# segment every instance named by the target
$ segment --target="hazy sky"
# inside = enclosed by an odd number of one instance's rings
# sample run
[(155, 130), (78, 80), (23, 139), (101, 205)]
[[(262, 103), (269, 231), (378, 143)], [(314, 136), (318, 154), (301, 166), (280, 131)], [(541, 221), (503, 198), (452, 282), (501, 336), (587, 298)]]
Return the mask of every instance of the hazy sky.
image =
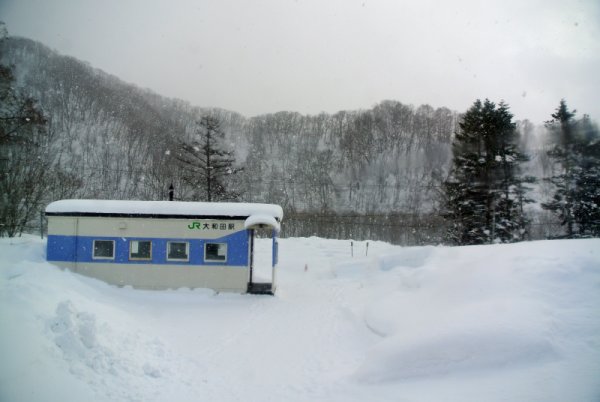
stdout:
[(331, 0), (184, 0), (162, 1), (139, 0), (0, 0), (0, 19), (6, 22), (9, 34), (38, 40), (63, 54), (74, 56), (122, 79), (166, 96), (184, 99), (195, 105), (222, 107), (250, 116), (263, 113), (291, 110), (310, 114), (350, 109), (368, 108), (387, 98), (418, 106), (423, 103), (465, 111), (476, 98), (505, 99), (518, 119), (528, 118), (537, 123), (548, 120), (561, 99), (566, 98), (569, 106), (600, 121), (600, 1), (528, 0), (473, 1)]

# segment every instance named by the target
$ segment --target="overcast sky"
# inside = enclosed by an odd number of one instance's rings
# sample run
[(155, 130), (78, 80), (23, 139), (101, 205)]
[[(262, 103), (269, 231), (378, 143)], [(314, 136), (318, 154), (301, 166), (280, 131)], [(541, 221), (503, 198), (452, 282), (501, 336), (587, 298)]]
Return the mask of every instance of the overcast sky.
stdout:
[(517, 119), (528, 118), (537, 124), (548, 120), (562, 97), (581, 115), (585, 112), (600, 122), (600, 0), (514, 0), (487, 1), (477, 0), (432, 1), (372, 0), (183, 0), (161, 1), (139, 0), (0, 0), (0, 19), (6, 22), (9, 34), (38, 40), (63, 54), (74, 56), (124, 80), (166, 96), (184, 99), (198, 106), (214, 106), (237, 111), (247, 116), (286, 110), (310, 114), (371, 107), (382, 100), (391, 99), (417, 106), (424, 103), (464, 111), (477, 99), (506, 100)]

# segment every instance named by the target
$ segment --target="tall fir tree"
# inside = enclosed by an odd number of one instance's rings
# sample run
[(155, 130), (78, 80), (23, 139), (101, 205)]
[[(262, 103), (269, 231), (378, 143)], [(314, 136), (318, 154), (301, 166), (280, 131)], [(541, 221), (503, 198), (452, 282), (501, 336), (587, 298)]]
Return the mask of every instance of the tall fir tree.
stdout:
[(448, 239), (455, 244), (463, 245), (518, 241), (524, 237), (528, 223), (522, 206), (531, 201), (526, 195), (527, 190), (525, 183), (534, 181), (529, 177), (523, 177), (518, 166), (528, 158), (519, 150), (516, 126), (512, 121), (512, 116), (507, 105), (501, 102), (498, 106), (487, 99), (483, 102), (477, 100), (462, 118), (453, 142), (453, 164), (449, 177), (444, 183), (446, 206), (444, 216), (449, 222)]
[(566, 101), (562, 99), (556, 111), (551, 115), (553, 119), (545, 123), (549, 131), (553, 145), (547, 154), (555, 161), (554, 174), (546, 179), (556, 187), (552, 199), (548, 202), (542, 203), (542, 207), (555, 213), (565, 228), (565, 237), (570, 238), (600, 236), (600, 136), (597, 128), (590, 120), (588, 116), (579, 121), (575, 119), (575, 110), (569, 111)]
[(194, 140), (189, 143), (185, 142), (181, 143), (175, 155), (177, 162), (182, 169), (183, 179), (192, 189), (192, 198), (209, 201), (230, 201), (238, 198), (239, 194), (228, 187), (231, 176), (239, 172), (242, 168), (235, 168), (234, 152), (223, 149), (223, 140), (225, 135), (221, 128), (219, 120), (210, 116), (203, 116), (198, 123)]
[(552, 200), (546, 203), (542, 203), (542, 207), (557, 214), (560, 220), (562, 225), (566, 226), (566, 237), (572, 238), (575, 232), (574, 223), (574, 215), (573, 210), (576, 184), (577, 156), (575, 149), (575, 111), (569, 111), (566, 101), (562, 99), (557, 109), (552, 115), (552, 120), (547, 121), (545, 125), (552, 137), (553, 147), (548, 151), (548, 155), (555, 161), (554, 175), (546, 179), (555, 186), (555, 191)]
[(579, 122), (583, 142), (579, 148), (581, 151), (581, 156), (580, 160), (581, 164), (580, 174), (577, 178), (576, 203), (574, 210), (574, 217), (579, 226), (579, 237), (600, 237), (600, 131), (597, 125), (593, 124), (587, 115)]

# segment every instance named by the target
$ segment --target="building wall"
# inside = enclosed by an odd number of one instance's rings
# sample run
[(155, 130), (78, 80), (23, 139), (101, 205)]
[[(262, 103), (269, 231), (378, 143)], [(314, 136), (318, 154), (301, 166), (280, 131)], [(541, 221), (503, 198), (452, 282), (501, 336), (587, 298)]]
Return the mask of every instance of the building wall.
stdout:
[[(246, 292), (249, 275), (249, 231), (245, 229), (243, 220), (217, 220), (124, 218), (48, 216), (48, 242), (47, 259), (62, 267), (118, 285), (130, 285), (137, 288), (162, 289), (185, 287), (206, 287), (221, 291)], [(189, 243), (189, 261), (167, 261), (167, 245), (168, 241), (183, 241)], [(147, 240), (152, 242), (152, 255), (150, 260), (131, 260), (129, 253), (131, 240)], [(227, 244), (227, 260), (223, 262), (205, 261), (204, 247), (207, 242)], [(93, 240), (114, 240), (114, 258), (110, 259), (93, 257)]]
[(100, 279), (110, 284), (121, 286), (131, 286), (138, 289), (153, 289), (157, 290), (187, 288), (208, 288), (216, 291), (242, 293), (247, 291), (249, 271), (246, 267), (216, 266), (173, 265), (165, 264), (139, 264), (135, 265), (114, 263), (81, 263), (54, 261), (54, 264), (80, 274)]
[(245, 230), (244, 219), (217, 220), (213, 219), (169, 219), (93, 217), (48, 216), (48, 233), (53, 235), (110, 236), (169, 238), (195, 239), (197, 238), (214, 239), (226, 236), (236, 232)]

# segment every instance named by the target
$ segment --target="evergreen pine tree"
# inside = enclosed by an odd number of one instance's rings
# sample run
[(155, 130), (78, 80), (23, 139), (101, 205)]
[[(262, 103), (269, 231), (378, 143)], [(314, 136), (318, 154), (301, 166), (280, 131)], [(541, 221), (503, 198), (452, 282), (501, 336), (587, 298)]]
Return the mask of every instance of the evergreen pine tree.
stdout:
[(578, 148), (580, 151), (580, 167), (576, 182), (574, 214), (574, 218), (578, 225), (579, 233), (580, 237), (600, 237), (600, 132), (597, 126), (592, 123), (587, 115), (580, 122), (582, 137), (582, 143)]
[(453, 142), (453, 166), (448, 179), (444, 184), (446, 199), (445, 217), (450, 223), (448, 237), (453, 243), (462, 245), (517, 241), (523, 238), (527, 224), (523, 210), (523, 204), (531, 201), (525, 196), (527, 189), (524, 184), (533, 180), (520, 176), (519, 164), (528, 159), (518, 148), (518, 135), (507, 105), (501, 102), (498, 106), (486, 99), (483, 103), (478, 99), (462, 118)]
[(566, 101), (562, 99), (551, 120), (546, 123), (554, 144), (548, 154), (555, 162), (555, 174), (547, 179), (556, 187), (552, 200), (542, 204), (542, 207), (557, 214), (562, 223), (566, 228), (565, 236), (569, 238), (593, 236), (600, 236), (600, 150), (598, 129), (592, 124), (587, 116), (578, 122), (575, 118), (575, 111), (569, 111)]
[(575, 138), (574, 134), (575, 130), (575, 111), (569, 111), (565, 100), (562, 99), (555, 113), (552, 114), (552, 120), (546, 122), (546, 126), (553, 137), (554, 146), (547, 154), (555, 161), (557, 172), (547, 180), (551, 182), (556, 188), (552, 201), (542, 204), (542, 208), (552, 211), (558, 215), (562, 225), (566, 225), (566, 236), (571, 239), (574, 235), (574, 219), (573, 208), (575, 193), (576, 170), (578, 165), (575, 149)]
[(208, 116), (203, 116), (197, 124), (196, 138), (191, 143), (181, 143), (175, 157), (183, 171), (183, 181), (193, 189), (193, 198), (209, 201), (227, 201), (236, 199), (240, 195), (227, 187), (230, 176), (242, 170), (234, 167), (235, 160), (233, 151), (224, 150), (222, 142), (225, 135), (221, 128), (218, 119)]

